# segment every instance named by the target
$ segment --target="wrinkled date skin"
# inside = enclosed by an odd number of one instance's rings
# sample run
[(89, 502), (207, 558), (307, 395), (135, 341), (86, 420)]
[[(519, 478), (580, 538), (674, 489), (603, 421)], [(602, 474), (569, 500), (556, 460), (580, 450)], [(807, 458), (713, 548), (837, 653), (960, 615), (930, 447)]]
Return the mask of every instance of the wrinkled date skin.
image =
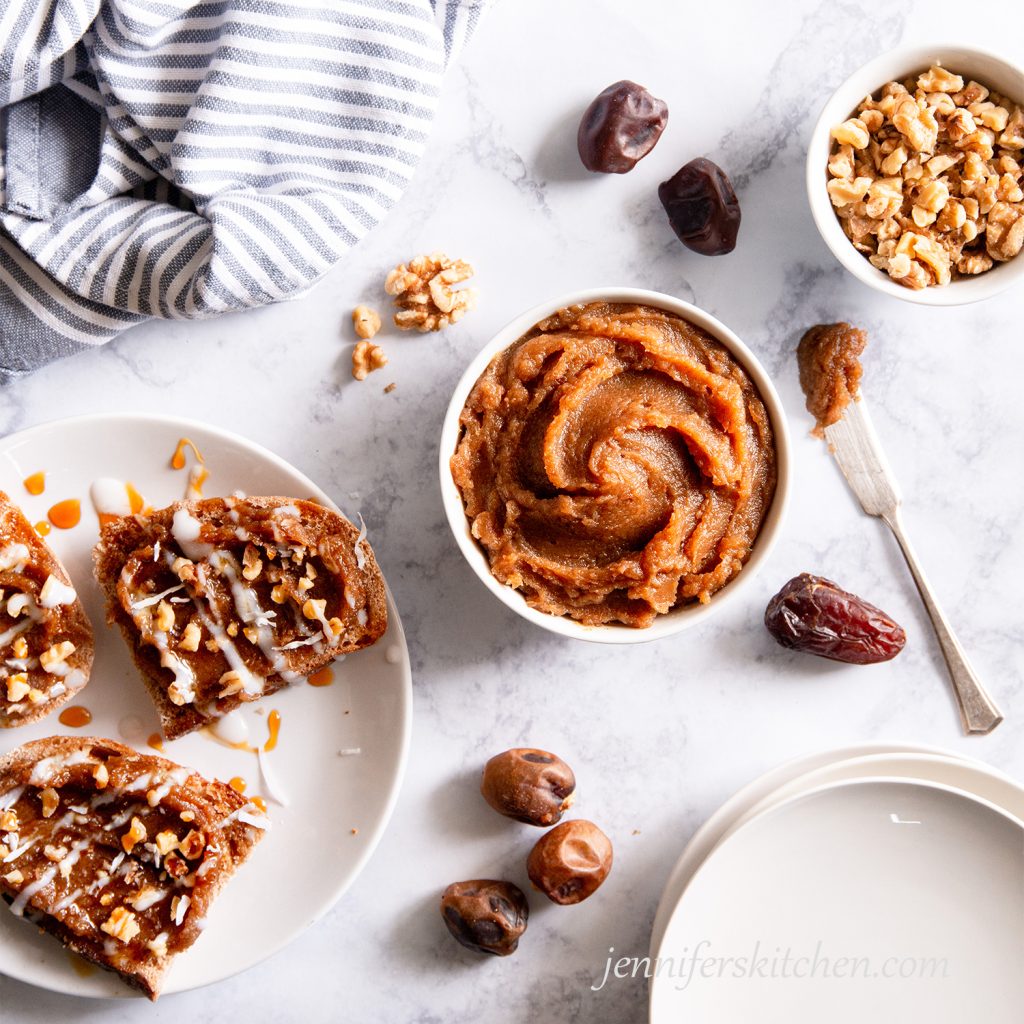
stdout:
[(592, 895), (606, 879), (612, 867), (613, 852), (611, 840), (592, 822), (576, 818), (560, 824), (540, 838), (529, 855), (527, 866), (528, 875), (534, 886), (551, 900), (560, 905), (578, 904)]
[(707, 158), (697, 158), (684, 165), (673, 177), (659, 185), (658, 194), (674, 232), (687, 247), (700, 254), (710, 256), (727, 254), (735, 248), (741, 219), (739, 202), (729, 179), (723, 170)]
[(584, 113), (578, 131), (577, 141), (580, 158), (587, 170), (604, 173), (627, 173), (654, 148), (666, 126), (668, 115), (668, 106), (635, 82), (623, 80), (608, 87), (593, 100)]
[(557, 823), (573, 801), (576, 782), (572, 769), (560, 758), (549, 752), (532, 748), (514, 748), (497, 755), (488, 761), (483, 771), (481, 793), (489, 805), (501, 814), (527, 824), (543, 827)]
[(853, 594), (843, 590), (830, 580), (804, 573), (790, 580), (770, 601), (765, 613), (765, 625), (774, 638), (784, 647), (851, 664), (871, 664), (891, 660), (903, 649), (906, 639), (905, 631), (884, 612)]
[(441, 897), (441, 912), (450, 933), (461, 945), (477, 952), (507, 957), (516, 951), (519, 940), (527, 926), (529, 910), (524, 893), (513, 883), (496, 880), (472, 880), (450, 884)]

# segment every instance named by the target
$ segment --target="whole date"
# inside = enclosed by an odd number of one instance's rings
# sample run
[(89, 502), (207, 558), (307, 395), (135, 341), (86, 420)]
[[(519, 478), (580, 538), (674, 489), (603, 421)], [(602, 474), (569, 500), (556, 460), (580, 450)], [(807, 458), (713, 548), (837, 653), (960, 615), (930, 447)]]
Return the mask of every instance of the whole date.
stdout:
[(906, 632), (887, 614), (859, 597), (842, 589), (828, 579), (804, 573), (788, 581), (769, 603), (765, 613), (765, 626), (778, 643), (787, 648), (846, 663), (869, 664), (890, 660), (900, 653), (906, 642)]

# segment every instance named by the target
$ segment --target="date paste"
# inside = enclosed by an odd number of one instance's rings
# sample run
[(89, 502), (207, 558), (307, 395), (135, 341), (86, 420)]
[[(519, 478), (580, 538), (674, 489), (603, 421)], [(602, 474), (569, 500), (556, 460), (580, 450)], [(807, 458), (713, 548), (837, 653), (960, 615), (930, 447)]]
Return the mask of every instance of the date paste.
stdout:
[(492, 573), (501, 582), (520, 591), (533, 608), (588, 624), (621, 623), (642, 628), (680, 603), (705, 602), (742, 570), (774, 495), (777, 461), (768, 414), (754, 383), (727, 350), (703, 330), (678, 316), (644, 305), (593, 303), (559, 310), (494, 358), (475, 385), (460, 416), (461, 436), (450, 465), (474, 536), (488, 556)]

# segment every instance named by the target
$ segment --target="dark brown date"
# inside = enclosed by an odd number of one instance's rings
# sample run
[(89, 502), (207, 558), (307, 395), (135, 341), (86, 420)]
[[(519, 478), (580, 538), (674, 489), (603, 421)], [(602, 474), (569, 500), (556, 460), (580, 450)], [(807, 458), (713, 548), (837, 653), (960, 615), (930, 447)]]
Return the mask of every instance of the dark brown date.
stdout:
[(514, 748), (497, 755), (487, 762), (482, 774), (481, 791), (488, 804), (500, 813), (523, 823), (544, 827), (557, 823), (564, 812), (572, 804), (576, 783), (572, 769), (560, 758), (549, 752), (533, 748)]
[(527, 927), (529, 909), (524, 892), (511, 882), (484, 879), (453, 883), (446, 888), (441, 899), (441, 913), (450, 933), (461, 945), (478, 952), (507, 957), (516, 951), (519, 939)]
[(703, 255), (713, 256), (730, 253), (735, 247), (741, 219), (739, 202), (729, 179), (723, 170), (707, 158), (696, 158), (685, 165), (672, 177), (659, 186), (658, 194), (675, 235), (690, 249)]
[(623, 80), (608, 87), (593, 100), (584, 113), (578, 130), (577, 143), (581, 160), (589, 171), (606, 173), (626, 173), (653, 149), (665, 128), (668, 117), (668, 106), (635, 82)]
[(765, 627), (782, 646), (838, 661), (855, 664), (871, 664), (892, 659), (903, 649), (906, 639), (905, 631), (884, 612), (853, 594), (843, 590), (830, 580), (804, 573), (788, 581), (768, 604), (765, 614)]

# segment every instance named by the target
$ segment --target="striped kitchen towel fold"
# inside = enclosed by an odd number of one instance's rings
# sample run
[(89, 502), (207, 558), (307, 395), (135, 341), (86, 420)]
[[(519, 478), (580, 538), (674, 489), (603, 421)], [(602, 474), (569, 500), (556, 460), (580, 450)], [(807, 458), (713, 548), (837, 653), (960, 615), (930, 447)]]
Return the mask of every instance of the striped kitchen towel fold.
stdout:
[(0, 384), (56, 358), (96, 345), (146, 318), (191, 319), (250, 308), (297, 295), (315, 281), (395, 205), (416, 168), (438, 103), (443, 74), (490, 0), (8, 0), (0, 10)]

